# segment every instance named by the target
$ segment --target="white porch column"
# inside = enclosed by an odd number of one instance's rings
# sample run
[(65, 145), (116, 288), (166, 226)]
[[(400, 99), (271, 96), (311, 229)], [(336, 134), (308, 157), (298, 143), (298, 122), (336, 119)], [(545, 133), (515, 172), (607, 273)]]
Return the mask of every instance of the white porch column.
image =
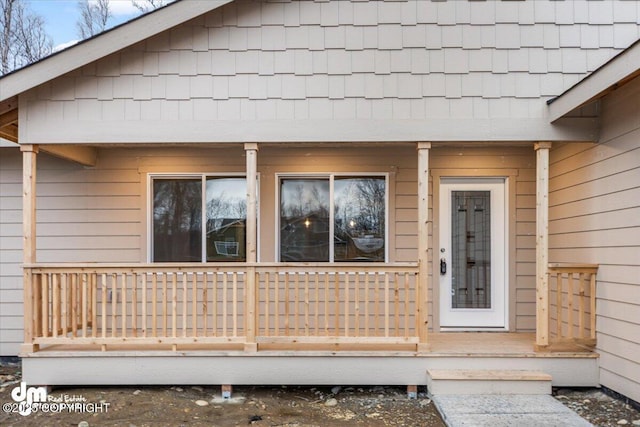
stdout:
[(246, 305), (246, 338), (245, 351), (257, 351), (257, 346), (255, 338), (257, 326), (256, 305), (257, 287), (255, 263), (257, 262), (257, 159), (258, 143), (244, 143), (246, 158), (247, 207), (246, 230), (246, 260), (249, 265), (247, 269), (247, 278), (246, 282), (247, 290), (246, 294), (247, 298)]
[[(23, 264), (32, 264), (36, 262), (36, 186), (37, 154), (39, 150), (37, 145), (21, 145), (21, 150), (23, 154)], [(38, 350), (33, 343), (34, 334), (33, 325), (34, 320), (33, 311), (32, 283), (31, 270), (25, 269), (23, 273), (24, 315), (24, 344), (22, 350), (24, 352), (32, 352)]]
[(548, 275), (548, 252), (549, 182), (549, 151), (551, 147), (551, 142), (539, 142), (533, 145), (536, 152), (536, 167), (537, 171), (536, 190), (536, 344), (536, 348), (543, 348), (549, 346), (549, 298)]
[(427, 142), (421, 142), (417, 144), (418, 156), (418, 263), (419, 271), (416, 289), (417, 327), (419, 342), (418, 349), (427, 350), (428, 312), (428, 261), (429, 239), (429, 151), (431, 147), (431, 143)]

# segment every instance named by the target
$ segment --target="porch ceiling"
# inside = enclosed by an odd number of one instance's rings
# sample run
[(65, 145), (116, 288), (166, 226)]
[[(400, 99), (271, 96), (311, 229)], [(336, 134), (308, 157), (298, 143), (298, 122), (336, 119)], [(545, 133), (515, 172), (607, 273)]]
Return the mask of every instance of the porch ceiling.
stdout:
[(18, 97), (16, 96), (0, 102), (0, 137), (16, 143), (18, 142), (18, 118), (19, 114), (18, 105)]

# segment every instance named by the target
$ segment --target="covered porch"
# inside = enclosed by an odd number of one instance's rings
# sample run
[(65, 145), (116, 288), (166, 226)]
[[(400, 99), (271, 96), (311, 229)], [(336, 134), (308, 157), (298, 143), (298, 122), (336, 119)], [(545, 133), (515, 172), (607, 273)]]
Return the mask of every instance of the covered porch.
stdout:
[[(38, 146), (23, 144), (23, 189), (25, 342), (22, 354), (28, 358), (48, 354), (87, 352), (135, 354), (139, 351), (189, 354), (193, 351), (242, 353), (248, 355), (278, 352), (289, 355), (316, 351), (334, 353), (363, 351), (374, 355), (397, 354), (427, 357), (431, 354), (459, 353), (461, 344), (480, 335), (477, 331), (443, 332), (429, 323), (438, 274), (431, 246), (433, 229), (432, 191), (443, 172), (429, 170), (432, 143), (414, 143), (417, 150), (417, 258), (414, 263), (389, 260), (383, 263), (343, 262), (260, 262), (257, 257), (258, 239), (258, 144), (244, 143), (246, 183), (246, 261), (230, 263), (38, 263), (36, 259), (36, 183)], [(595, 343), (595, 286), (596, 266), (577, 264), (549, 265), (548, 248), (549, 143), (536, 143), (535, 220), (535, 333), (523, 332), (512, 326), (504, 333), (482, 333), (482, 344), (507, 349), (502, 354), (539, 355), (543, 357), (560, 352), (592, 358), (591, 348)], [(87, 165), (96, 165), (97, 148), (47, 147), (50, 153)], [(485, 354), (486, 350), (476, 351), (470, 340), (468, 347), (459, 354)]]

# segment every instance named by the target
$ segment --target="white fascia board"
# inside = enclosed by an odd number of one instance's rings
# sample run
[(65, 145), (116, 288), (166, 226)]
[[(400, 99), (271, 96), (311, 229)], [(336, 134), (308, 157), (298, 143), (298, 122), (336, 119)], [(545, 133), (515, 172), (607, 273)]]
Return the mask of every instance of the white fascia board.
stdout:
[(171, 4), (107, 32), (51, 56), (6, 76), (0, 80), (0, 101), (5, 100), (92, 62), (151, 37), (189, 20), (229, 3), (234, 0), (183, 0)]
[(0, 148), (10, 147), (14, 147), (16, 148), (20, 146), (18, 144), (11, 141), (7, 140), (3, 138), (0, 138)]
[(47, 122), (35, 128), (26, 127), (28, 132), (20, 136), (24, 144), (125, 144), (129, 145), (155, 143), (182, 144), (255, 142), (259, 143), (298, 142), (406, 142), (414, 141), (459, 142), (498, 141), (502, 142), (525, 141), (571, 141), (592, 142), (598, 140), (597, 120), (593, 118), (565, 118), (551, 125), (546, 118), (534, 119), (444, 119), (410, 120), (273, 120), (251, 121), (232, 120), (188, 121), (129, 121), (61, 123)]
[(549, 106), (549, 118), (550, 122), (554, 122), (566, 114), (590, 101), (601, 97), (608, 89), (636, 73), (640, 70), (640, 41), (634, 44), (586, 77), (578, 83), (551, 102)]

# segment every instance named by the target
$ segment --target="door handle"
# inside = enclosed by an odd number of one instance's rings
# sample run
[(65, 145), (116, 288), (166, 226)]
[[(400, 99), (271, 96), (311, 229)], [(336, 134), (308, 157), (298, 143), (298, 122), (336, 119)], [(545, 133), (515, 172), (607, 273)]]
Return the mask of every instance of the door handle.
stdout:
[(447, 271), (447, 265), (446, 260), (445, 258), (441, 258), (440, 261), (440, 274), (442, 275), (446, 275)]

